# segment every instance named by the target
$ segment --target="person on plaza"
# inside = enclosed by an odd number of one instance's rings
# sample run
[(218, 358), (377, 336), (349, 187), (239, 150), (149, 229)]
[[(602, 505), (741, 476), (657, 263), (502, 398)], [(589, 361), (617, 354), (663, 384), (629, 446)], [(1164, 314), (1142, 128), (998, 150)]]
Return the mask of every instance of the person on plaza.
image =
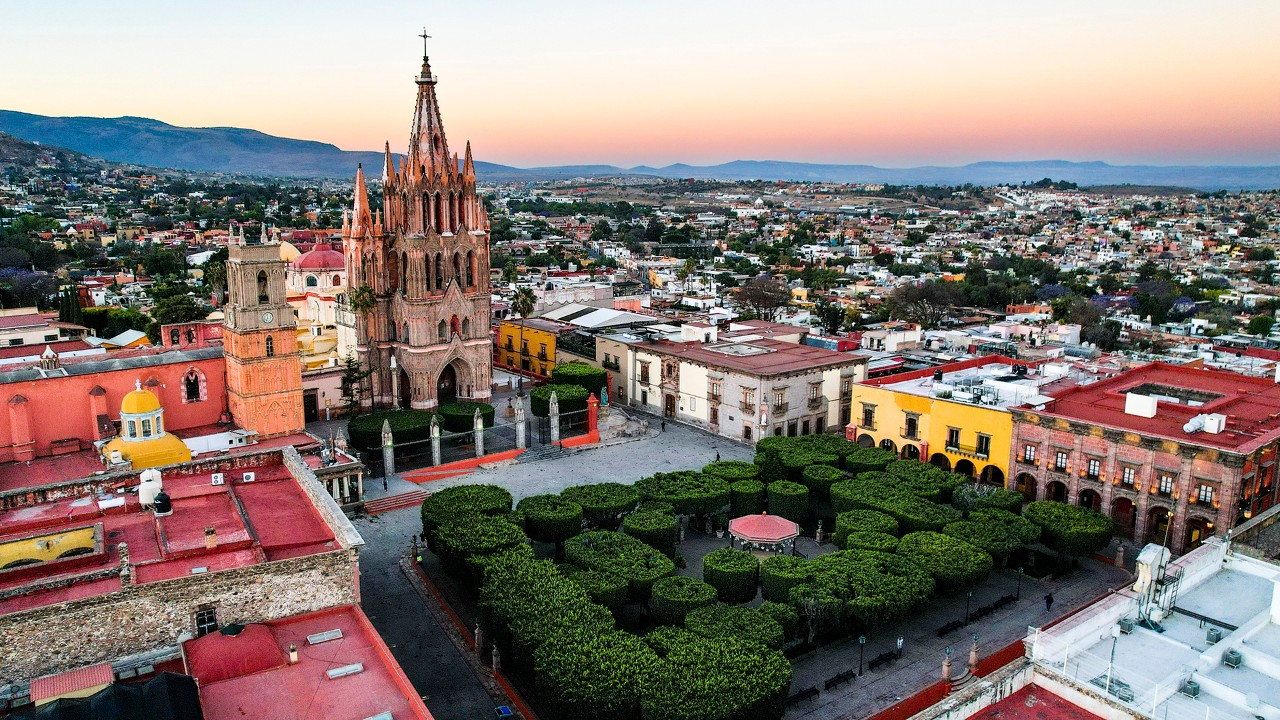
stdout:
[(1044, 596), (1045, 607), (1046, 611), (1050, 611), (1054, 602), (1054, 598), (1051, 592)]
[(663, 419), (661, 422), (661, 432), (665, 432), (666, 427), (666, 423)]
[(721, 456), (719, 452), (720, 451), (717, 451), (715, 457), (715, 462), (720, 462), (721, 460)]

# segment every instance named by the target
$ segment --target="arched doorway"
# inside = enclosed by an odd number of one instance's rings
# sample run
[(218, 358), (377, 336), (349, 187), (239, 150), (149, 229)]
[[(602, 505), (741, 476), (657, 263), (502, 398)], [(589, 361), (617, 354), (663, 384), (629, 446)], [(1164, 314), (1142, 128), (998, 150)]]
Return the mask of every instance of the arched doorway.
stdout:
[(897, 454), (897, 448), (896, 444), (890, 439), (886, 438), (880, 442), (879, 447), (884, 450)]
[(437, 390), (436, 394), (438, 405), (444, 405), (456, 402), (457, 398), (457, 373), (452, 363), (450, 363), (440, 373), (437, 383)]
[(929, 463), (946, 471), (950, 473), (951, 469), (950, 460), (943, 453), (935, 453), (930, 458)]
[(402, 409), (407, 409), (411, 408), (412, 394), (412, 386), (410, 377), (402, 367), (399, 372), (399, 399), (400, 403), (399, 407)]
[(1022, 494), (1026, 502), (1032, 502), (1036, 501), (1037, 481), (1033, 475), (1026, 473), (1021, 473), (1015, 479), (1015, 489)]
[(1147, 522), (1146, 543), (1155, 543), (1168, 546), (1168, 536), (1170, 521), (1170, 512), (1167, 508), (1160, 506), (1154, 506), (1149, 509)]
[(857, 439), (857, 444), (861, 447), (870, 448), (875, 446), (875, 441), (869, 434), (860, 434)]
[(902, 453), (902, 457), (905, 459), (920, 460), (920, 451), (918, 447), (912, 444), (907, 444), (903, 446)]
[(1134, 536), (1136, 517), (1136, 507), (1130, 498), (1120, 497), (1113, 502), (1111, 515), (1115, 523), (1116, 534), (1125, 538), (1132, 540)]
[(664, 394), (664, 417), (670, 418), (674, 418), (676, 414), (676, 399), (674, 395), (670, 394)]
[(1206, 518), (1198, 516), (1194, 516), (1187, 520), (1185, 541), (1183, 549), (1183, 553), (1188, 552), (1200, 546), (1206, 539), (1214, 534), (1214, 523)]
[(1090, 489), (1086, 489), (1081, 491), (1078, 497), (1078, 504), (1082, 507), (1096, 511), (1101, 511), (1102, 499), (1100, 494), (1094, 490)]
[(1060, 502), (1066, 502), (1068, 490), (1066, 484), (1058, 481), (1052, 481), (1047, 486), (1047, 499)]
[(965, 458), (955, 463), (954, 472), (973, 479), (976, 470), (974, 464)]
[(983, 468), (980, 478), (981, 483), (998, 487), (1004, 487), (1005, 476), (1003, 472), (999, 467), (993, 465), (989, 465)]

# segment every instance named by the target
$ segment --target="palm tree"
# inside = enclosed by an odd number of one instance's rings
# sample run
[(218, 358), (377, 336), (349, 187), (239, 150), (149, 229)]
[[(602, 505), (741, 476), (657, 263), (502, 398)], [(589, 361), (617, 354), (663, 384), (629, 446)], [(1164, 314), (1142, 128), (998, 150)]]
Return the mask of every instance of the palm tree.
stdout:
[[(527, 318), (533, 312), (537, 299), (533, 289), (529, 287), (519, 287), (516, 292), (511, 303), (512, 310), (521, 317), (522, 321)], [(519, 334), (520, 344), (520, 353), (524, 354), (523, 333), (524, 325), (521, 321)], [(518, 397), (524, 397), (522, 375), (518, 375)]]

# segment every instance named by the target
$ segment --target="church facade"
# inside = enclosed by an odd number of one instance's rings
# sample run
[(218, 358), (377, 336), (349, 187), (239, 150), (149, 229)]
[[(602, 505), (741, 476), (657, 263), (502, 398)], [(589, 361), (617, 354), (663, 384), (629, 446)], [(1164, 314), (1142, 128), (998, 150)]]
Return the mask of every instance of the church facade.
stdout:
[(407, 155), (396, 168), (388, 144), (382, 169), (382, 210), (372, 211), (363, 168), (357, 169), (353, 207), (344, 220), (342, 233), (348, 291), (346, 308), (339, 312), (339, 321), (354, 325), (358, 361), (372, 372), (361, 404), (369, 407), (430, 409), (459, 400), (488, 400), (491, 394), (491, 364), (488, 218), (476, 190), (475, 171), (469, 142), (460, 168), (458, 156), (450, 153), (436, 97), (436, 79), (425, 56), (417, 79), (417, 98)]

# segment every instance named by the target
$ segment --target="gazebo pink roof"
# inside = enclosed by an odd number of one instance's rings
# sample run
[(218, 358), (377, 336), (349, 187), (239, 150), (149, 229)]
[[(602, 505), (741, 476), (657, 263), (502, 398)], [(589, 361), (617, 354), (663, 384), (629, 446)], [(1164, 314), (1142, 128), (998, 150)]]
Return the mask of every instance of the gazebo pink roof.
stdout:
[(798, 524), (783, 517), (762, 513), (758, 515), (750, 515), (732, 519), (729, 524), (729, 532), (736, 537), (753, 542), (764, 543), (777, 543), (797, 537), (800, 533)]

